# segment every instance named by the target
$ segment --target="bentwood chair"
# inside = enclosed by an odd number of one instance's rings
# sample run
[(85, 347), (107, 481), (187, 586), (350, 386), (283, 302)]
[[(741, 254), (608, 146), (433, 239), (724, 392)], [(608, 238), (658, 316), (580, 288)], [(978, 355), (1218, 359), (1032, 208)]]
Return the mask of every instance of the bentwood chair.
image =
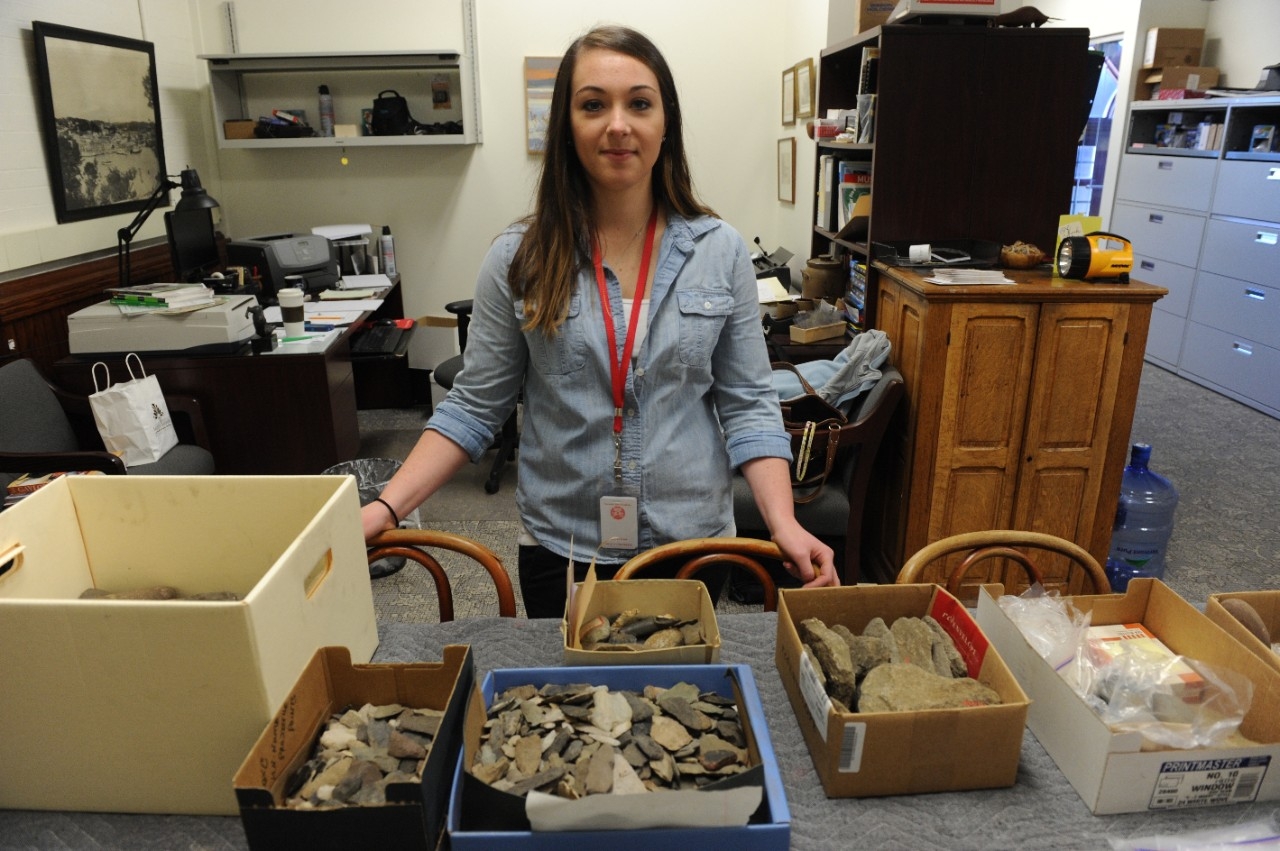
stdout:
[(777, 589), (772, 576), (760, 559), (781, 563), (781, 552), (774, 542), (751, 538), (722, 537), (688, 539), (674, 542), (651, 549), (634, 557), (621, 566), (613, 578), (618, 581), (633, 578), (636, 574), (661, 563), (685, 561), (676, 574), (679, 579), (690, 578), (703, 568), (715, 564), (731, 564), (744, 568), (759, 580), (764, 590), (763, 611), (777, 611)]
[(516, 605), (513, 587), (506, 569), (497, 555), (480, 543), (465, 537), (440, 531), (412, 529), (394, 529), (383, 532), (369, 541), (367, 558), (370, 564), (383, 558), (398, 557), (411, 560), (421, 565), (431, 574), (438, 596), (441, 622), (452, 621), (454, 617), (452, 586), (448, 574), (436, 558), (423, 549), (430, 548), (447, 550), (469, 557), (487, 571), (495, 587), (499, 616), (512, 618), (516, 616)]
[[(1015, 530), (990, 530), (957, 534), (926, 545), (907, 560), (896, 579), (897, 583), (933, 582), (944, 585), (951, 594), (962, 599), (975, 597), (979, 585), (986, 582), (1003, 582), (1007, 593), (1018, 593), (1032, 583), (1039, 583), (1047, 589), (1070, 595), (1081, 593), (1108, 594), (1111, 590), (1105, 571), (1094, 557), (1074, 542), (1044, 533)], [(975, 565), (993, 559), (977, 577), (970, 574)], [(1021, 568), (1022, 575), (1006, 567), (1011, 564)], [(1027, 550), (1036, 551), (1037, 559), (1033, 561)], [(962, 553), (962, 559), (947, 558)]]

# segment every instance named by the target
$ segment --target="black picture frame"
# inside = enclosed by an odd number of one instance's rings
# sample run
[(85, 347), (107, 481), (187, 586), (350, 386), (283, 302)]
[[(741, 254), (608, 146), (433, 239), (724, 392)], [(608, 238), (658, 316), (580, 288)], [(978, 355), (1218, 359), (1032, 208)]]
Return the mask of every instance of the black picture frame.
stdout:
[[(41, 110), (41, 126), (57, 220), (61, 224), (142, 210), (166, 175), (154, 46), (149, 42), (34, 20), (32, 24)], [(160, 206), (168, 206), (167, 196)]]

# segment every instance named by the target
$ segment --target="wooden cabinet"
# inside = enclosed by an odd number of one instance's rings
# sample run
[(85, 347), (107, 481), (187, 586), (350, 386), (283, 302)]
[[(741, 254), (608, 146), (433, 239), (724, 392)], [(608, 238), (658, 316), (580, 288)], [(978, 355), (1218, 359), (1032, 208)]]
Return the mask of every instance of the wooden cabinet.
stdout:
[[(857, 105), (864, 48), (877, 49), (873, 140), (869, 145), (818, 141), (818, 154), (871, 164), (872, 205), (866, 233), (847, 240), (836, 238), (840, 227), (821, 227), (816, 204), (812, 254), (852, 254), (876, 258), (884, 253), (878, 246), (952, 241), (1033, 242), (1049, 253), (1054, 245), (1059, 215), (1069, 208), (1078, 139), (1085, 124), (1096, 75), (1089, 74), (1087, 30), (1071, 28), (1015, 29), (968, 25), (903, 25), (876, 27), (821, 52), (817, 115), (832, 109), (853, 110)], [(875, 267), (869, 269), (867, 323), (875, 326)], [(821, 164), (814, 179), (816, 191), (823, 189)]]
[[(1047, 271), (1007, 272), (1017, 285), (954, 287), (929, 284), (916, 272), (879, 264), (879, 325), (891, 339), (895, 363), (904, 376), (908, 402), (881, 451), (878, 491), (869, 501), (880, 513), (869, 525), (872, 554), (864, 563), (874, 579), (890, 582), (905, 559), (928, 543), (953, 534), (984, 529), (1014, 528), (1049, 533), (1077, 542), (1102, 562), (1106, 558), (1128, 443), (1152, 303), (1166, 291), (1147, 284), (1097, 284), (1051, 278)], [(1022, 584), (1019, 569), (992, 562), (990, 568), (972, 570), (967, 581)], [(1062, 583), (1068, 567), (1064, 562), (1048, 564), (1046, 579)], [(924, 579), (943, 583), (958, 557)], [(1068, 589), (1081, 590), (1079, 576)]]

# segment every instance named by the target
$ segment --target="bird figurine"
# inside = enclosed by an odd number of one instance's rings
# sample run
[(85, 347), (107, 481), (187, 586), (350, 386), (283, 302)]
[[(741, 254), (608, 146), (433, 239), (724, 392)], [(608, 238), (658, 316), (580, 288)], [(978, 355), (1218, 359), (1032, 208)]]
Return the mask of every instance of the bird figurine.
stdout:
[(1024, 6), (1012, 11), (990, 17), (988, 25), (992, 27), (1031, 27), (1038, 28), (1048, 21), (1061, 19), (1048, 17), (1035, 7), (1031, 6)]

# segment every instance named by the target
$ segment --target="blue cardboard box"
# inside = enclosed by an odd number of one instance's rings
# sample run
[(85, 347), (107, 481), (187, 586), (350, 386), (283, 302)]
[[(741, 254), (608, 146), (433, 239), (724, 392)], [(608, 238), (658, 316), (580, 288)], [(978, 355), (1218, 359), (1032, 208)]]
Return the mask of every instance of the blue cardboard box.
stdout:
[[(556, 851), (571, 847), (607, 847), (611, 851), (649, 851), (661, 847), (731, 847), (738, 851), (779, 851), (790, 847), (790, 814), (758, 691), (749, 665), (604, 666), (494, 670), (487, 675), (471, 697), (466, 720), (463, 751), (455, 770), (447, 823), (449, 839), (453, 850), (511, 848)], [(512, 686), (583, 683), (640, 691), (646, 686), (668, 687), (687, 681), (706, 691), (735, 695), (755, 765), (734, 780), (762, 785), (762, 801), (746, 825), (736, 827), (532, 832), (524, 815), (524, 798), (496, 791), (465, 772), (477, 748), (487, 709), (497, 694)], [(642, 794), (633, 796), (642, 807)]]

